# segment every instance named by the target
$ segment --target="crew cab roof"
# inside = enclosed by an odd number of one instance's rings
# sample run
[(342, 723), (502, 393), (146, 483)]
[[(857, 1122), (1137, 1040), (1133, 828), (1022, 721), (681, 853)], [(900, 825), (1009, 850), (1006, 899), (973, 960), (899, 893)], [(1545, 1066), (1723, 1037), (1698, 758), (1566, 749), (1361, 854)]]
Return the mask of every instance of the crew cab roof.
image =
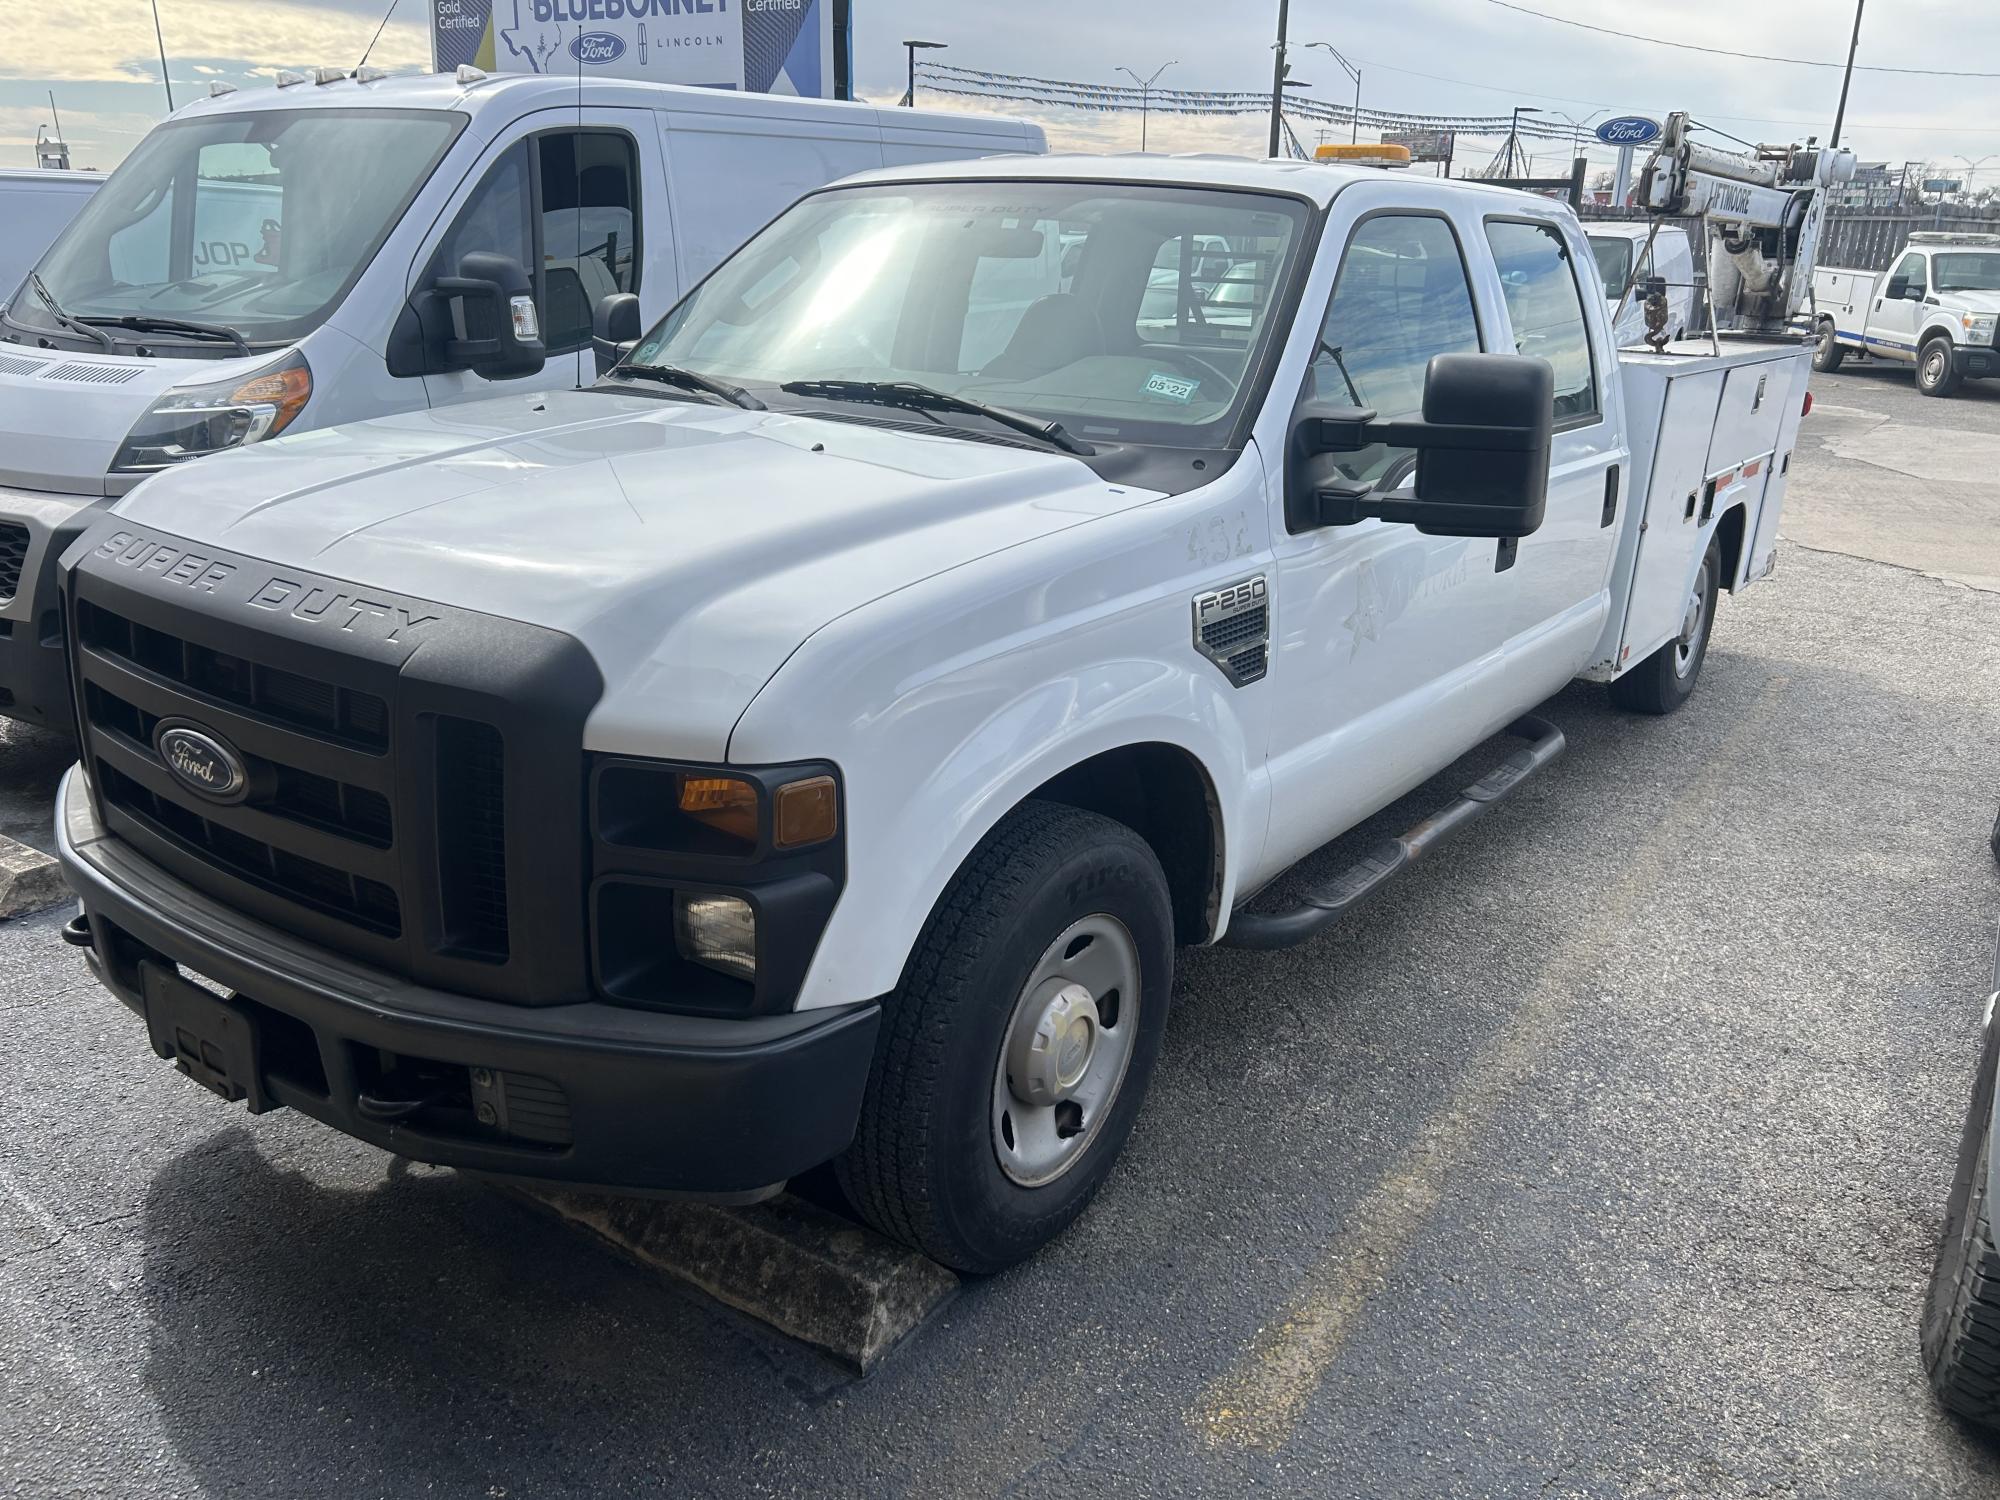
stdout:
[(1164, 184), (1183, 187), (1258, 190), (1302, 197), (1323, 208), (1349, 184), (1393, 181), (1413, 204), (1440, 202), (1472, 194), (1491, 207), (1497, 198), (1518, 213), (1523, 203), (1539, 204), (1553, 210), (1567, 210), (1558, 200), (1474, 181), (1417, 176), (1374, 168), (1318, 162), (1212, 154), (1121, 153), (1006, 156), (881, 168), (844, 178), (840, 185), (949, 180), (1012, 180), (1035, 179)]

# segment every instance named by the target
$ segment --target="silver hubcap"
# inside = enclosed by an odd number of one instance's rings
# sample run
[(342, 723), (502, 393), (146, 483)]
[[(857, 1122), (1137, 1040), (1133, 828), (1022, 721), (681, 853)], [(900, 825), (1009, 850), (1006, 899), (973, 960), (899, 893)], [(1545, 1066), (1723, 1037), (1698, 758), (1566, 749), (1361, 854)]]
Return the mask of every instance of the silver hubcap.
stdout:
[(1927, 383), (1935, 385), (1942, 379), (1945, 367), (1945, 357), (1941, 351), (1933, 351), (1925, 360), (1923, 369)]
[(1069, 1170), (1091, 1145), (1115, 1100), (1130, 1061), (1137, 1032), (1140, 980), (1137, 946), (1121, 921), (1098, 913), (1073, 923), (1043, 952), (1016, 1003), (996, 1066), (991, 1105), (992, 1142), (1000, 1165), (1010, 1180), (1027, 1187), (1045, 1185)]
[(1699, 570), (1689, 599), (1686, 606), (1680, 631), (1676, 641), (1675, 665), (1677, 676), (1685, 678), (1691, 671), (1698, 652), (1705, 621), (1709, 576), (1708, 566), (1705, 560)]

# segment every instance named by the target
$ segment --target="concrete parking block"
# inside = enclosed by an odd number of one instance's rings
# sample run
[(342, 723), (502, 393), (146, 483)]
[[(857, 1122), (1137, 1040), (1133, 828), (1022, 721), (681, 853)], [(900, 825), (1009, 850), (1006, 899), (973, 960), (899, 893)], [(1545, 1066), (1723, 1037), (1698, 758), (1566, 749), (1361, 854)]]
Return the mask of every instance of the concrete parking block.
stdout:
[(593, 1233), (643, 1265), (687, 1283), (788, 1336), (820, 1348), (862, 1375), (957, 1291), (958, 1279), (949, 1269), (789, 1193), (747, 1208), (628, 1198), (514, 1186), (513, 1194)]
[(0, 834), (0, 919), (44, 909), (64, 899), (68, 894), (58, 863), (53, 857)]

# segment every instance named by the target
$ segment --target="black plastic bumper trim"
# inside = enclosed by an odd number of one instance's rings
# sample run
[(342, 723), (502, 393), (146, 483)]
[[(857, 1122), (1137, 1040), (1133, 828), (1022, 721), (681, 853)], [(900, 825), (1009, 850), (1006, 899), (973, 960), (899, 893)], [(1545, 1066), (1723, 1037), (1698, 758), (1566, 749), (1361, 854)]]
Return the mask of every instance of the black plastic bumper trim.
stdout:
[[(735, 1196), (777, 1183), (837, 1154), (852, 1138), (880, 1024), (878, 1004), (732, 1019), (645, 1012), (593, 1002), (531, 1008), (428, 989), (311, 946), (243, 916), (174, 879), (99, 825), (74, 767), (58, 794), (58, 855), (90, 928), (92, 970), (121, 1001), (143, 1015), (146, 1007), (136, 964), (147, 956), (175, 962), (311, 1029), (326, 1070), (325, 1094), (271, 1078), (269, 1096), (359, 1139), (412, 1159), (491, 1173), (621, 1189)], [(361, 1113), (355, 1049), (375, 1049), (446, 1065), (508, 1070), (551, 1080), (568, 1096), (574, 1138), (566, 1148), (449, 1137)]]

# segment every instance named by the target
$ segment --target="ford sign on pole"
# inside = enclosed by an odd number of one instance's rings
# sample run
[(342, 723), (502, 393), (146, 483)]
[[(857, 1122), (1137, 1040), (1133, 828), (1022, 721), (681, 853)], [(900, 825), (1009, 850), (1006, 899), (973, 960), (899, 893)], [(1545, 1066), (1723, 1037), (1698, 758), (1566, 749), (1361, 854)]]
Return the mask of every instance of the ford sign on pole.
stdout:
[(1630, 115), (1612, 118), (1599, 124), (1594, 131), (1598, 140), (1617, 147), (1619, 152), (1614, 180), (1612, 203), (1621, 206), (1626, 203), (1629, 192), (1634, 151), (1636, 147), (1652, 143), (1660, 137), (1662, 128), (1659, 122), (1643, 116)]
[(602, 76), (809, 97), (843, 97), (848, 0), (430, 0), (434, 67), (445, 72), (467, 63), (487, 71)]

